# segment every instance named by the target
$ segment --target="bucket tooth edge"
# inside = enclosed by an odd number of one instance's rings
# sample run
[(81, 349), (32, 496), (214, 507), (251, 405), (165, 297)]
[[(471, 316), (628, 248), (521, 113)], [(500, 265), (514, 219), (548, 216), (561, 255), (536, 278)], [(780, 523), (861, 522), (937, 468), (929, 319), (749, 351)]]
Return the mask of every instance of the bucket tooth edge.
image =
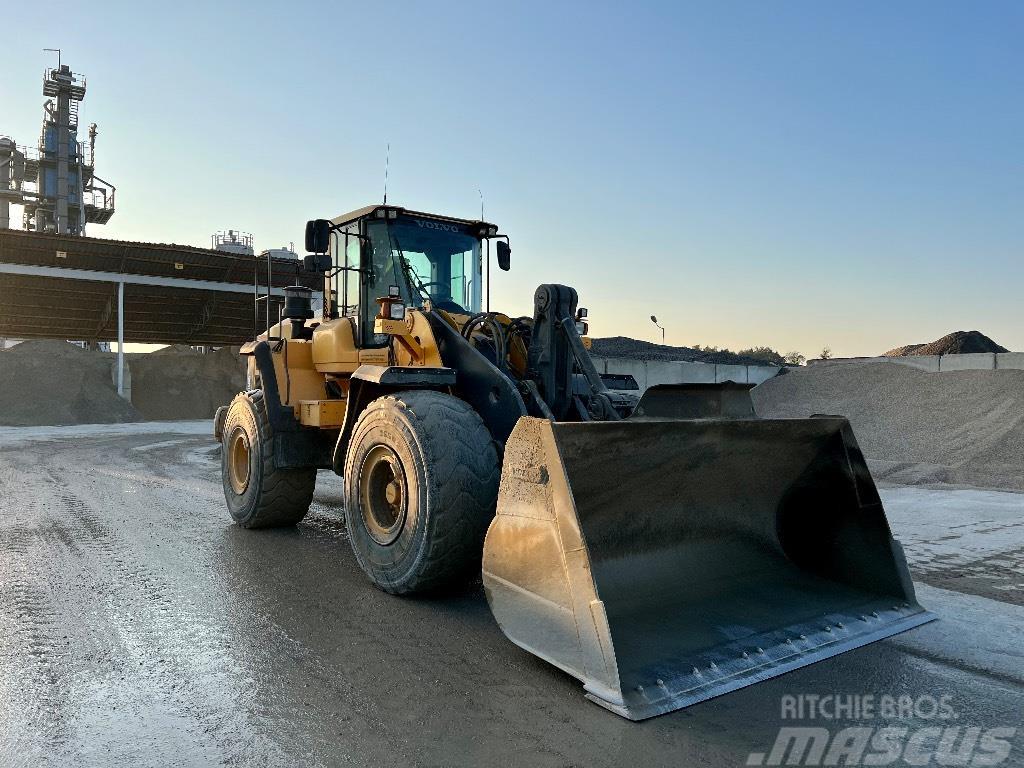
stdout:
[(667, 691), (666, 686), (655, 683), (643, 688), (646, 701), (636, 703), (611, 701), (603, 698), (585, 684), (586, 698), (599, 705), (625, 718), (636, 721), (675, 711), (784, 674), (896, 635), (937, 619), (936, 615), (919, 607), (912, 615), (888, 622), (874, 630), (835, 640), (798, 654), (791, 655), (785, 660), (769, 666), (763, 665), (716, 679), (705, 684), (652, 699), (647, 697), (648, 690)]

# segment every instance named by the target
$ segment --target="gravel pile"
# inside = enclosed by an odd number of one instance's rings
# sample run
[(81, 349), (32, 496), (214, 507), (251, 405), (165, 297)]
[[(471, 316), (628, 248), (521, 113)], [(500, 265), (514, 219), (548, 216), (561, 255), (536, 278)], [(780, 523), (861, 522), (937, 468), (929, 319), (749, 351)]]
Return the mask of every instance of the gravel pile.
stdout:
[(692, 348), (657, 344), (625, 337), (592, 338), (591, 354), (596, 357), (609, 358), (621, 358), (639, 360), (699, 362), (707, 363), (753, 365), (773, 365), (767, 361), (726, 351), (716, 352), (706, 352)]
[(245, 364), (235, 350), (225, 349), (209, 354), (201, 354), (186, 346), (169, 347), (149, 354), (127, 354), (126, 358), (132, 402), (118, 396), (113, 378), (116, 374), (116, 354), (84, 350), (63, 340), (25, 341), (0, 353), (0, 426), (70, 425), (212, 418), (217, 407), (228, 403), (234, 395), (245, 388)]
[(13, 426), (65, 425), (140, 421), (140, 416), (130, 403), (118, 395), (111, 375), (116, 355), (85, 350), (64, 341), (54, 340), (24, 341), (0, 353), (0, 425)]
[(913, 344), (900, 347), (888, 351), (883, 354), (889, 357), (896, 357), (918, 355), (933, 355), (979, 353), (1001, 353), (1009, 351), (995, 342), (990, 338), (978, 331), (956, 331), (928, 344)]
[(186, 346), (172, 346), (149, 354), (133, 355), (130, 361), (133, 405), (145, 420), (174, 420), (212, 418), (217, 407), (227, 404), (239, 392), (245, 388), (245, 363), (236, 351), (226, 348), (207, 354), (202, 354)]
[(807, 368), (793, 369), (752, 389), (756, 412), (761, 416), (779, 418), (804, 417), (817, 413), (848, 416), (875, 478), (901, 484), (950, 484), (1024, 491), (1024, 370), (980, 370), (933, 373), (891, 363), (818, 363)]

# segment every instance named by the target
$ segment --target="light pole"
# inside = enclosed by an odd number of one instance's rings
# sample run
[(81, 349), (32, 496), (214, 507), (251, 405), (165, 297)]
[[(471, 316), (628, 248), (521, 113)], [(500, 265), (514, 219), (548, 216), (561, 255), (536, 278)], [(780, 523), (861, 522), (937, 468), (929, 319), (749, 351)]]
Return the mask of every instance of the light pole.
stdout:
[(662, 338), (662, 343), (664, 346), (665, 340), (665, 328), (657, 323), (658, 321), (655, 315), (651, 315), (650, 318), (653, 323), (661, 330)]

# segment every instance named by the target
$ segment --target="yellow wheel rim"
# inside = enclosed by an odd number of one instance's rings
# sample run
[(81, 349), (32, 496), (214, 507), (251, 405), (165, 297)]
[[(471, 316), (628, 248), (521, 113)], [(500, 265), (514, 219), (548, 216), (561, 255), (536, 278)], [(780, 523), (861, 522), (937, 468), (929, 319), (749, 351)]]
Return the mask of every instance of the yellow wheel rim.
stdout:
[(229, 440), (228, 453), (229, 479), (232, 489), (236, 494), (241, 495), (245, 492), (248, 486), (250, 477), (250, 460), (251, 450), (248, 436), (244, 429), (236, 428)]
[(361, 514), (366, 530), (375, 541), (383, 546), (391, 545), (401, 534), (407, 514), (407, 487), (404, 469), (396, 453), (386, 445), (376, 445), (366, 454), (359, 472), (359, 501)]

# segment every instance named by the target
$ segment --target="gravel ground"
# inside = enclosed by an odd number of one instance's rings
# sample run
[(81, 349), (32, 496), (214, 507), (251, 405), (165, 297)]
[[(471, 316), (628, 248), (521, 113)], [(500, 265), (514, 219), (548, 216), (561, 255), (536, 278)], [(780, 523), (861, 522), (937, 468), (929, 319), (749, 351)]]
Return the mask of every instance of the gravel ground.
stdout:
[(904, 487), (890, 487), (882, 490), (887, 513), (905, 548), (908, 562), (916, 579), (935, 586), (1024, 606), (1024, 494), (969, 489), (959, 490), (940, 490)]
[[(217, 452), (203, 423), (0, 430), (0, 740), (0, 766), (414, 765), (587, 766), (736, 766), (771, 748), (782, 725), (817, 726), (835, 733), (850, 722), (825, 718), (782, 719), (783, 697), (798, 694), (949, 696), (960, 727), (1018, 727), (1024, 691), (1024, 609), (1005, 600), (1020, 581), (1020, 562), (1007, 569), (1021, 538), (1011, 524), (1024, 496), (994, 492), (982, 497), (939, 491), (885, 489), (893, 530), (905, 541), (914, 573), (935, 584), (930, 572), (971, 562), (970, 594), (921, 584), (918, 598), (941, 619), (898, 636), (693, 707), (635, 725), (585, 701), (578, 682), (507, 642), (491, 617), (479, 584), (442, 599), (400, 599), (372, 589), (354, 561), (340, 514), (340, 482), (322, 472), (313, 508), (304, 523), (292, 529), (250, 533), (231, 524), (224, 509)], [(924, 729), (936, 722), (913, 713), (879, 715), (866, 725)], [(1024, 748), (1019, 736), (1005, 765), (1021, 765)], [(972, 524), (968, 535), (949, 537), (954, 520)]]
[(848, 416), (876, 479), (908, 485), (968, 486), (1024, 490), (1024, 371), (1009, 370), (989, 371), (980, 370), (933, 373), (894, 363), (822, 363), (791, 370), (751, 390), (758, 415), (776, 418), (805, 417), (816, 413)]

